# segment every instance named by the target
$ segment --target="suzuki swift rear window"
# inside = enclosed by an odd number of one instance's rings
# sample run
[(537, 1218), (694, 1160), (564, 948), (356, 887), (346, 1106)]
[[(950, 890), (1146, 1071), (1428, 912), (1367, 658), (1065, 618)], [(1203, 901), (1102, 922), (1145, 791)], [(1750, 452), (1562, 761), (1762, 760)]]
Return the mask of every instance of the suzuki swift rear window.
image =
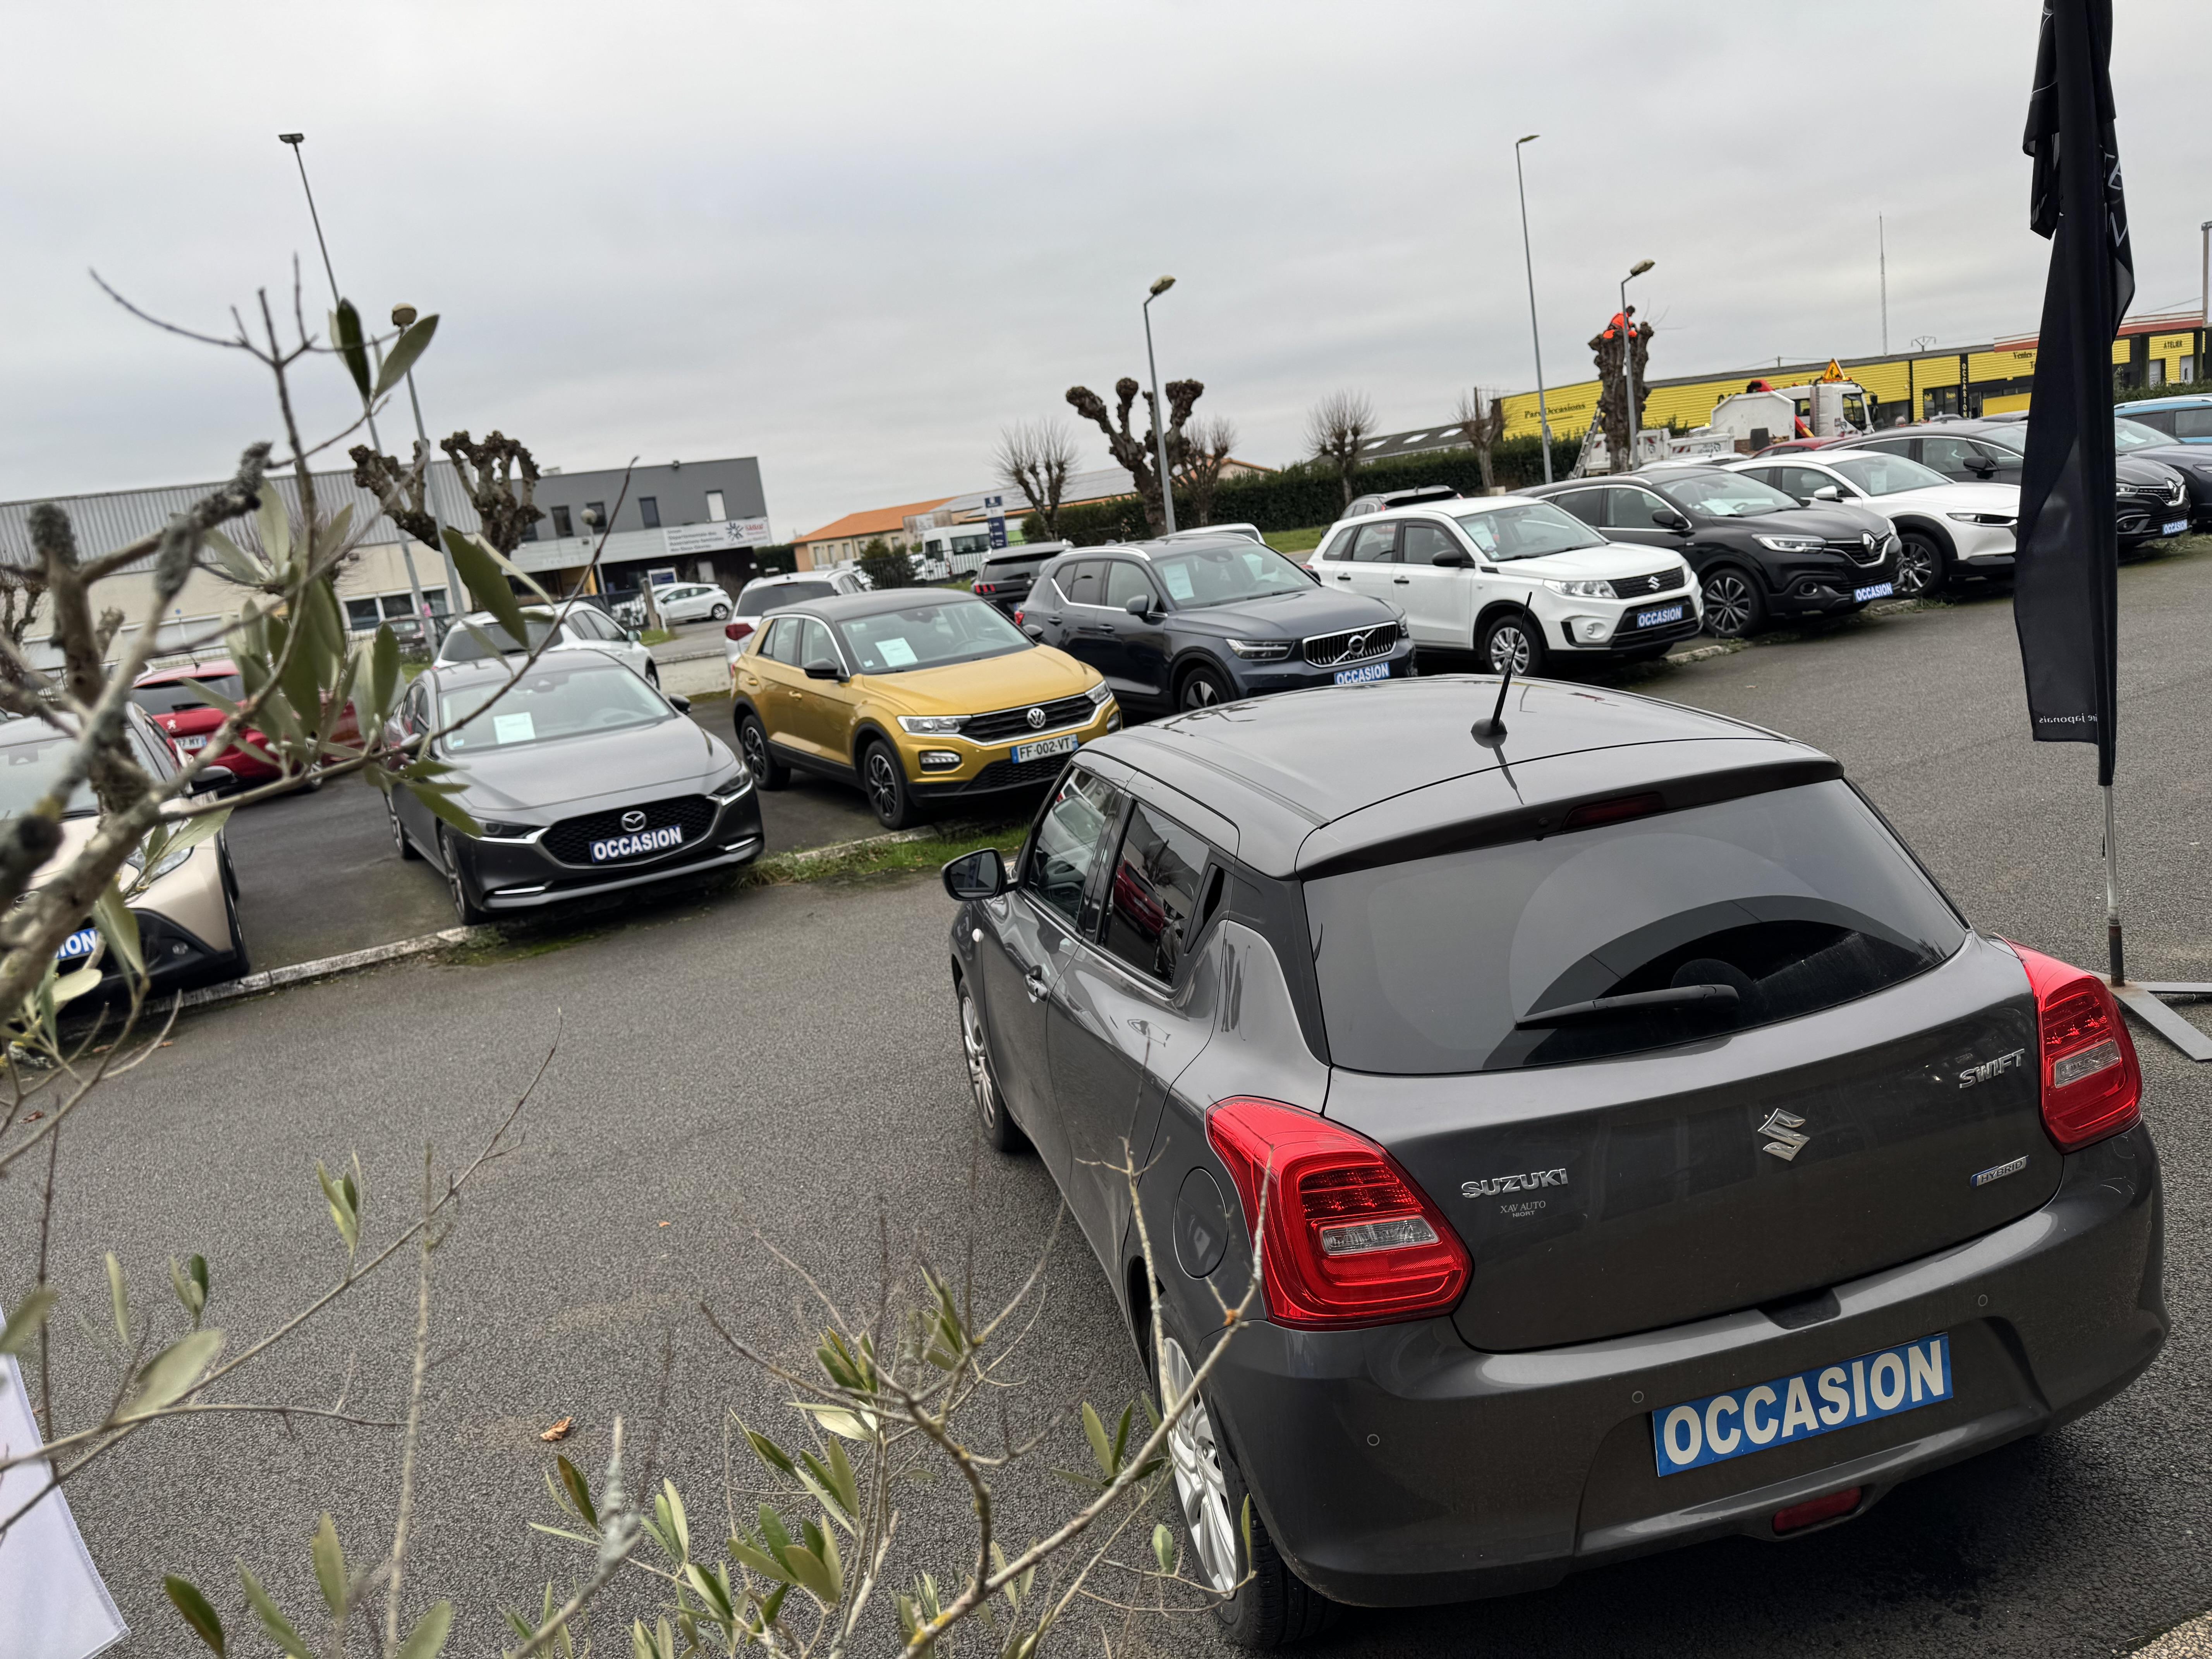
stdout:
[(1934, 967), (1960, 949), (1966, 932), (1953, 910), (1874, 813), (1842, 781), (1829, 781), (1525, 842), (1450, 854), (1310, 881), (1304, 891), (1328, 1040), (1336, 1064), (1378, 1073), (1427, 1074), (1501, 1070), (1595, 1059), (1695, 1042), (1816, 1012), (1886, 988)]

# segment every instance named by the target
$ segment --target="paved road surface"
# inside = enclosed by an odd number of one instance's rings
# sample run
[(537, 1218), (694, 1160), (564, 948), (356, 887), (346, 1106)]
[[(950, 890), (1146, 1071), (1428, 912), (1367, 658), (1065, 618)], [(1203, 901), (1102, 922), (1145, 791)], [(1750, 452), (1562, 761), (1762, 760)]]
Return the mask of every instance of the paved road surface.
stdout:
[[(985, 1158), (969, 1190), (971, 1135), (944, 974), (946, 904), (931, 881), (758, 890), (677, 907), (567, 949), (461, 964), (409, 964), (208, 1012), (100, 1101), (64, 1150), (53, 1247), (62, 1284), (80, 1309), (104, 1308), (100, 1252), (119, 1247), (149, 1301), (170, 1254), (204, 1249), (216, 1265), (211, 1320), (246, 1335), (266, 1330), (337, 1257), (311, 1164), (361, 1151), (372, 1237), (406, 1212), (425, 1138), (451, 1160), (485, 1134), (560, 1024), (563, 1045), (529, 1112), (529, 1145), (486, 1177), (441, 1255), (415, 1583), (469, 1607), (452, 1651), (488, 1652), (500, 1638), (483, 1607), (571, 1573), (576, 1560), (521, 1524), (545, 1514), (538, 1429), (573, 1414), (578, 1460), (595, 1465), (616, 1412), (652, 1419), (664, 1340), (675, 1355), (664, 1462), (689, 1491), (695, 1538), (716, 1534), (724, 1407), (777, 1423), (787, 1395), (720, 1355), (694, 1308), (702, 1297), (783, 1353), (800, 1352), (799, 1290), (748, 1240), (756, 1224), (854, 1302), (873, 1292), (877, 1222), (951, 1260), (972, 1239), (985, 1292), (1012, 1284), (1046, 1236), (1057, 1199), (1036, 1162)], [(1540, 1595), (1465, 1607), (1353, 1616), (1317, 1650), (1343, 1656), (1665, 1654), (1736, 1659), (1804, 1650), (1869, 1655), (2108, 1655), (2212, 1607), (2212, 1390), (2205, 1387), (2212, 1304), (2212, 1077), (2143, 1039), (2148, 1111), (2165, 1158), (2172, 1344), (2135, 1389), (2076, 1425), (1905, 1486), (1861, 1522), (1784, 1547), (1731, 1540), (1591, 1574)], [(2089, 752), (2027, 744), (2008, 611), (1986, 602), (1864, 624), (1835, 638), (1754, 649), (1645, 681), (1646, 689), (1789, 728), (1838, 753), (1981, 926), (2088, 960), (2101, 933)], [(137, 1632), (127, 1655), (185, 1650), (157, 1585), (166, 1570), (221, 1584), (241, 1556), (301, 1617), (313, 1597), (305, 1546), (326, 1505), (358, 1553), (391, 1522), (397, 1468), (374, 1432), (303, 1428), (296, 1442), (229, 1420), (158, 1432), (93, 1468), (73, 1491), (88, 1543)], [(2212, 557), (2132, 569), (2125, 578), (2124, 795), (2142, 970), (2204, 972), (2211, 689)], [(1018, 1434), (1071, 1395), (1127, 1399), (1139, 1375), (1094, 1261), (1069, 1241), (1053, 1265), (1046, 1315), (1008, 1408)], [(402, 1401), (412, 1279), (374, 1283), (253, 1381), (261, 1397), (327, 1401), (352, 1367), (354, 1405), (380, 1414)], [(957, 1577), (961, 1505), (943, 1484), (905, 1497), (904, 1565)], [(1004, 1525), (1026, 1539), (1067, 1504), (1066, 1488), (1042, 1474), (1005, 1484)], [(57, 1380), (72, 1415), (103, 1388), (92, 1345), (69, 1319)], [(21, 1201), (0, 1206), (0, 1260), (25, 1261), (36, 1230)], [(1158, 1637), (1156, 1653), (1220, 1653), (1200, 1625)], [(597, 1623), (599, 1649), (618, 1650), (635, 1601)], [(1051, 1461), (1082, 1464), (1080, 1437), (1062, 1426)], [(1066, 1649), (1097, 1651), (1086, 1623)]]

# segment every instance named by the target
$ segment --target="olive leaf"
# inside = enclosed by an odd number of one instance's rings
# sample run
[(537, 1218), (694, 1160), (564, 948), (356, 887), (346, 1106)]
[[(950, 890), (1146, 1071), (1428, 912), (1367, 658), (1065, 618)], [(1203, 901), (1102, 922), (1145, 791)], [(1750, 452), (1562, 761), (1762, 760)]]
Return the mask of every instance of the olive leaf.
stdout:
[(201, 1592), (187, 1580), (172, 1574), (163, 1578), (163, 1589), (185, 1620), (206, 1645), (220, 1656), (228, 1651), (222, 1622)]
[(390, 353), (386, 356), (372, 395), (380, 398), (396, 387), (431, 342), (439, 322), (437, 314), (423, 317), (405, 329), (395, 342)]
[(124, 1420), (159, 1412), (171, 1406), (195, 1387), (222, 1346), (222, 1333), (217, 1329), (197, 1329), (177, 1340), (149, 1362), (140, 1372), (131, 1403), (120, 1415)]

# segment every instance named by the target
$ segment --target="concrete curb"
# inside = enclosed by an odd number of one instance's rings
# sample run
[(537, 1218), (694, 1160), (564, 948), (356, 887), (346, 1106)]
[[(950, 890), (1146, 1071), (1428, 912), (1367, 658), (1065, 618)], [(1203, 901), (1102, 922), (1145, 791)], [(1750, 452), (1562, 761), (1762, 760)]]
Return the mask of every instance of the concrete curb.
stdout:
[(811, 848), (796, 849), (788, 853), (763, 855), (785, 863), (805, 863), (842, 855), (875, 846), (908, 842), (929, 839), (944, 833), (949, 825), (888, 832)]
[(244, 998), (294, 984), (331, 977), (382, 963), (461, 945), (494, 942), (501, 936), (496, 927), (456, 927), (434, 933), (255, 973), (228, 983), (185, 993), (180, 1000), (183, 1008), (194, 1008)]

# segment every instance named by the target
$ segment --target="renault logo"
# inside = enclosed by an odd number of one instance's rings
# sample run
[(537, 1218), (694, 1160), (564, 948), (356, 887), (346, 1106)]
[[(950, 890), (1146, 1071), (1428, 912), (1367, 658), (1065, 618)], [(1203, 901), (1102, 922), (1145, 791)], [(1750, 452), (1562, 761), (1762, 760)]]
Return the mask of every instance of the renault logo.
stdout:
[(633, 810), (623, 813), (620, 821), (622, 830), (626, 832), (634, 833), (644, 830), (647, 823), (647, 813), (641, 810)]
[(1799, 1132), (1807, 1121), (1802, 1117), (1778, 1108), (1770, 1113), (1755, 1133), (1768, 1139), (1760, 1149), (1786, 1162), (1791, 1161), (1809, 1142), (1810, 1137)]
[(1042, 729), (1047, 722), (1048, 716), (1045, 710), (1041, 707), (1031, 707), (1027, 712), (1025, 716), (1028, 725), (1033, 729)]
[(1870, 550), (1875, 546), (1875, 539), (1870, 532), (1863, 533), (1862, 538), (1863, 547), (1866, 550)]

